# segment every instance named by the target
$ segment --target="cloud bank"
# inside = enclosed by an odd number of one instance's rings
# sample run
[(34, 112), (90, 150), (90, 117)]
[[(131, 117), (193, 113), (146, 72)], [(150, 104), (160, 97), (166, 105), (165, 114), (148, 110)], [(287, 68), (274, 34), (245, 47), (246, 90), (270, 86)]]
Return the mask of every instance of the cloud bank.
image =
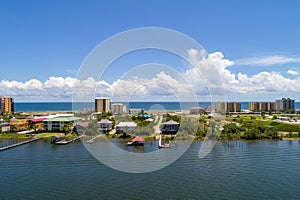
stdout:
[[(98, 81), (91, 78), (80, 81), (75, 78), (69, 77), (50, 77), (44, 82), (36, 79), (32, 79), (25, 82), (0, 80), (0, 95), (15, 97), (15, 101), (72, 101), (73, 87), (80, 85), (81, 88), (94, 91), (95, 96), (114, 96), (117, 100), (121, 100), (121, 96), (127, 99), (131, 96), (140, 96), (149, 101), (153, 98), (164, 100), (173, 100), (168, 97), (177, 94), (188, 97), (193, 92), (200, 96), (210, 96), (205, 83), (214, 84), (216, 88), (225, 88), (226, 95), (233, 97), (238, 100), (240, 96), (252, 97), (259, 94), (264, 95), (268, 97), (271, 93), (299, 95), (300, 89), (300, 79), (296, 70), (290, 69), (286, 72), (291, 77), (286, 77), (279, 72), (274, 71), (272, 72), (263, 71), (252, 75), (241, 73), (234, 74), (229, 67), (233, 65), (241, 64), (266, 65), (300, 61), (298, 58), (276, 57), (272, 57), (256, 59), (249, 59), (239, 60), (238, 62), (225, 58), (222, 52), (213, 52), (203, 59), (202, 52), (192, 49), (188, 51), (190, 61), (194, 67), (185, 71), (183, 75), (186, 79), (186, 82), (163, 71), (159, 72), (152, 78), (143, 78), (135, 77), (131, 79), (124, 80), (118, 79), (110, 84), (103, 80)], [(220, 74), (222, 82), (215, 78)], [(199, 81), (199, 72), (203, 75)], [(212, 67), (216, 71), (210, 70)]]

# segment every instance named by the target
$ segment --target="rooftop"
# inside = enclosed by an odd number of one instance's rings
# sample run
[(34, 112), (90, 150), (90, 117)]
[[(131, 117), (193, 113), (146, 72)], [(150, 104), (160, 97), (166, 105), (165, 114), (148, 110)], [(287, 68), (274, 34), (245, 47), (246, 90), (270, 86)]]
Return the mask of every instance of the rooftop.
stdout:
[(121, 122), (116, 126), (121, 127), (135, 127), (138, 125), (134, 122)]
[(106, 119), (102, 119), (102, 120), (97, 123), (112, 123), (110, 120)]
[(78, 117), (72, 117), (74, 116), (70, 117), (62, 117), (50, 118), (44, 121), (48, 122), (57, 121), (64, 122), (68, 122), (80, 120), (82, 119)]
[(164, 123), (165, 124), (179, 124), (179, 123), (173, 120), (170, 120)]

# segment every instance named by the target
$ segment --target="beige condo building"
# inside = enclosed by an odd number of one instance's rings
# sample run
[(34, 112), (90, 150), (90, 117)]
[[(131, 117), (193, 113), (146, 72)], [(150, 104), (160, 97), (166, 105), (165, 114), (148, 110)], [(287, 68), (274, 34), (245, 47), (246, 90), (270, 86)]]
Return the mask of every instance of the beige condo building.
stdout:
[(108, 98), (95, 98), (95, 112), (99, 112), (103, 113), (106, 112), (106, 113), (111, 111), (110, 108), (110, 99)]

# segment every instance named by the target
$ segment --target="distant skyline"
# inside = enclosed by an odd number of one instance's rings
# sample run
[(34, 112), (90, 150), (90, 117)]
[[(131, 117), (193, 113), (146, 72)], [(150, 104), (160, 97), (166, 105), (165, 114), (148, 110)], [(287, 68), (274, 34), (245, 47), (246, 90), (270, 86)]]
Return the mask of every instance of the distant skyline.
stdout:
[[(283, 97), (290, 97), (300, 101), (300, 17), (299, 12), (300, 4), (297, 0), (283, 1), (271, 1), (267, 0), (241, 1), (235, 0), (223, 1), (219, 0), (205, 1), (172, 2), (168, 1), (88, 1), (32, 1), (0, 1), (0, 70), (0, 96), (13, 96), (16, 102), (33, 101), (72, 101), (73, 86), (77, 82), (76, 77), (79, 67), (91, 50), (104, 40), (115, 34), (132, 28), (151, 27), (162, 27), (172, 29), (183, 33), (193, 38), (204, 47), (209, 55), (209, 59), (215, 62), (224, 82), (227, 99), (239, 101), (263, 101), (279, 99)], [(136, 66), (152, 62), (163, 63), (177, 69), (186, 64), (175, 56), (156, 51), (145, 51), (130, 54), (121, 58), (114, 63), (102, 80), (88, 80), (83, 84), (90, 85), (98, 85), (98, 92), (95, 96), (106, 96), (106, 92), (110, 93), (122, 84), (137, 86), (136, 80), (120, 80), (124, 74)], [(174, 90), (183, 87), (182, 83), (175, 78), (170, 76), (164, 71), (157, 71), (155, 75), (139, 81), (146, 84), (155, 81), (165, 84)], [(143, 92), (147, 100), (166, 101), (172, 99), (165, 93), (152, 95), (159, 87), (144, 87)], [(210, 99), (200, 88), (199, 100), (206, 101)], [(194, 55), (187, 49), (192, 60)]]

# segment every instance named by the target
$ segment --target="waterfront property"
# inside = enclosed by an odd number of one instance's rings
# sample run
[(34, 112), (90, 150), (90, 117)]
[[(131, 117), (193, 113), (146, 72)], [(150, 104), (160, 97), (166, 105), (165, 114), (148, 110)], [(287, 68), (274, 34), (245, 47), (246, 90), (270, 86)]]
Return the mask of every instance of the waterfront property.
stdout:
[(3, 133), (11, 131), (10, 130), (10, 124), (4, 120), (2, 118), (0, 121), (0, 133)]
[(180, 125), (179, 123), (173, 120), (172, 120), (165, 122), (163, 125), (163, 127), (161, 131), (163, 135), (174, 135), (178, 132)]
[(97, 122), (98, 126), (98, 129), (100, 133), (105, 133), (110, 131), (111, 129), (112, 131), (112, 122), (110, 120), (106, 119), (102, 119), (101, 121)]
[(29, 126), (34, 129), (37, 130), (43, 130), (44, 128), (44, 121), (48, 119), (49, 118), (43, 117), (33, 117), (35, 118), (31, 118), (29, 122)]
[(29, 126), (29, 120), (27, 119), (18, 119), (14, 118), (12, 119), (11, 119), (9, 123), (10, 123), (10, 129), (15, 132), (27, 130)]
[(117, 132), (122, 131), (131, 130), (131, 131), (136, 129), (137, 125), (135, 122), (120, 122), (120, 123), (116, 125), (116, 130)]
[(145, 140), (144, 138), (137, 136), (132, 140), (132, 141), (127, 143), (127, 146), (144, 146)]
[(96, 112), (102, 113), (107, 112), (105, 113), (110, 112), (110, 99), (108, 98), (95, 98), (95, 112)]
[(81, 120), (81, 118), (72, 116), (68, 116), (70, 117), (58, 117), (50, 118), (48, 119), (43, 121), (44, 126), (44, 130), (47, 131), (65, 131), (63, 130), (67, 127), (65, 126), (73, 126), (78, 125), (78, 124)]

